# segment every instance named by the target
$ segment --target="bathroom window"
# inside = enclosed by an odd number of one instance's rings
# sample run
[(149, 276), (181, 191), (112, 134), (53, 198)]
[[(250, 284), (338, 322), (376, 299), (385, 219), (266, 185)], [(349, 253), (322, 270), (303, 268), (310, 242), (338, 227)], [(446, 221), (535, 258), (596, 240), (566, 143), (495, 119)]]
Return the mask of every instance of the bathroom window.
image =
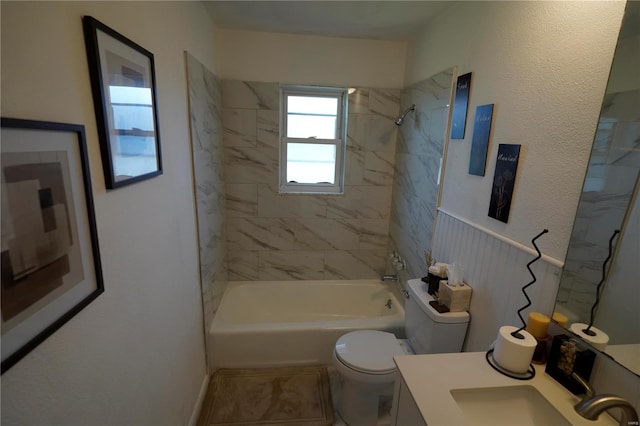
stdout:
[(281, 86), (281, 132), (280, 165), (280, 193), (343, 193), (344, 161), (346, 145), (346, 123), (347, 89), (306, 86)]

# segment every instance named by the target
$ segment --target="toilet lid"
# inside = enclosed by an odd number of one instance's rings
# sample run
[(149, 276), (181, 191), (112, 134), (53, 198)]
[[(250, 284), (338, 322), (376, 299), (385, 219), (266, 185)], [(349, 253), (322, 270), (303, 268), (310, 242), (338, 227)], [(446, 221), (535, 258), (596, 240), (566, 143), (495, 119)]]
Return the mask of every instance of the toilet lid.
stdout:
[(335, 348), (336, 356), (345, 364), (355, 370), (367, 373), (378, 374), (383, 374), (392, 372), (396, 370), (393, 357), (397, 355), (401, 355), (405, 354), (398, 342), (394, 334), (386, 332), (371, 330), (363, 330), (348, 333), (340, 337), (336, 343)]

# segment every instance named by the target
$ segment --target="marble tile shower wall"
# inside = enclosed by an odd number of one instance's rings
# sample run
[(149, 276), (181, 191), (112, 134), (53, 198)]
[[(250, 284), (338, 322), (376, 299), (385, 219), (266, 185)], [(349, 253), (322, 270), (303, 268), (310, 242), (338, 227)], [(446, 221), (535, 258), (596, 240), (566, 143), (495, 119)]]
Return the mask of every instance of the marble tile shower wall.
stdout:
[(401, 105), (403, 110), (415, 103), (416, 107), (415, 113), (410, 114), (400, 128), (396, 150), (395, 174), (390, 225), (391, 249), (399, 252), (407, 263), (407, 274), (412, 277), (425, 276), (427, 271), (424, 250), (431, 250), (432, 239), (439, 185), (439, 176), (448, 117), (453, 75), (453, 70), (449, 69), (405, 88), (401, 94)]
[(228, 224), (227, 235), (230, 280), (360, 279), (377, 277), (385, 271), (396, 136), (397, 130), (391, 119), (398, 114), (400, 91), (361, 88), (349, 96), (348, 132), (345, 191), (344, 195), (282, 195), (278, 193), (279, 117), (279, 83), (269, 83), (222, 80), (222, 91)]
[(226, 238), (224, 234), (226, 218), (226, 199), (224, 187), (221, 94), (219, 79), (190, 54), (186, 53), (188, 80), (190, 118), (198, 233), (200, 264), (200, 273), (203, 302), (204, 323), (206, 328), (212, 321), (227, 283), (226, 250)]

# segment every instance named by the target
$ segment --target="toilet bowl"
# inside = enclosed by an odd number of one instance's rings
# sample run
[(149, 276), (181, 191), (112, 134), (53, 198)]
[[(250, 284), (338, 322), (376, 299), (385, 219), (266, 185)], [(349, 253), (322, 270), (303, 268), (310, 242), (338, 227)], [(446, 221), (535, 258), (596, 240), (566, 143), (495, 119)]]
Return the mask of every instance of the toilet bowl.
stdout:
[(469, 320), (469, 312), (439, 313), (429, 304), (433, 299), (427, 292), (426, 286), (420, 279), (407, 282), (408, 297), (405, 308), (405, 329), (408, 339), (401, 340), (391, 333), (373, 330), (360, 330), (347, 333), (338, 339), (333, 352), (334, 364), (341, 378), (342, 386), (342, 394), (339, 402), (338, 411), (343, 420), (350, 426), (369, 426), (377, 424), (381, 405), (385, 403), (390, 407), (396, 375), (396, 367), (392, 357), (399, 355), (456, 352), (461, 351)]
[(406, 354), (393, 333), (371, 330), (362, 330), (348, 333), (340, 337), (337, 342), (333, 354), (335, 366), (342, 379), (342, 393), (338, 409), (341, 416), (348, 425), (352, 426), (377, 424), (380, 403), (383, 398), (391, 401), (396, 373), (396, 367), (393, 360), (393, 356)]

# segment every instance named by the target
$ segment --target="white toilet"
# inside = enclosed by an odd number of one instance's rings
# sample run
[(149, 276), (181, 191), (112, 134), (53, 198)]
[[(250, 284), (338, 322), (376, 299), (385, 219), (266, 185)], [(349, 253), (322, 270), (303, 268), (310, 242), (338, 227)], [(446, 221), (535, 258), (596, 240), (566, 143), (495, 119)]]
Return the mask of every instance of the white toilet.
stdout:
[(393, 359), (394, 355), (460, 352), (469, 322), (469, 312), (439, 313), (428, 303), (434, 299), (427, 292), (427, 285), (418, 279), (408, 280), (407, 290), (409, 295), (405, 307), (405, 330), (408, 340), (399, 340), (392, 333), (370, 330), (363, 330), (346, 333), (337, 340), (334, 351), (334, 363), (342, 379), (342, 393), (338, 409), (343, 420), (350, 426), (370, 426), (377, 425), (380, 405), (392, 399), (396, 368)]

